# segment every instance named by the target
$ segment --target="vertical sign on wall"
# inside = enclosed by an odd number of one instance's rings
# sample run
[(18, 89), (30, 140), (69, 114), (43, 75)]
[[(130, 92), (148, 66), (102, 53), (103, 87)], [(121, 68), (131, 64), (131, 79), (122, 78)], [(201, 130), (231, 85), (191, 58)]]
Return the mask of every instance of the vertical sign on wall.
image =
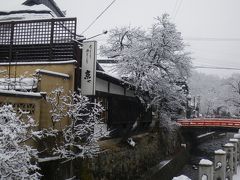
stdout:
[(83, 48), (82, 61), (81, 80), (81, 91), (83, 95), (95, 95), (96, 74), (96, 60), (97, 42), (95, 41), (87, 41), (83, 43)]

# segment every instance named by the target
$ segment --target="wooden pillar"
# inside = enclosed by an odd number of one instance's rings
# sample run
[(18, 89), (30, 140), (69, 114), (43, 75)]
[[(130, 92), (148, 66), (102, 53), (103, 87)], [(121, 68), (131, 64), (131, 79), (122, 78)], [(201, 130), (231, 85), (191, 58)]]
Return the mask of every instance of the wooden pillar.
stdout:
[(199, 180), (213, 180), (213, 165), (212, 161), (206, 159), (202, 159), (199, 163)]
[(228, 180), (232, 180), (233, 174), (233, 149), (234, 145), (232, 143), (228, 143), (224, 145), (224, 150), (226, 153), (226, 177)]
[(218, 179), (225, 180), (226, 178), (226, 152), (220, 149), (214, 152), (215, 153), (214, 162), (214, 172), (215, 170), (214, 176), (214, 180), (220, 180)]

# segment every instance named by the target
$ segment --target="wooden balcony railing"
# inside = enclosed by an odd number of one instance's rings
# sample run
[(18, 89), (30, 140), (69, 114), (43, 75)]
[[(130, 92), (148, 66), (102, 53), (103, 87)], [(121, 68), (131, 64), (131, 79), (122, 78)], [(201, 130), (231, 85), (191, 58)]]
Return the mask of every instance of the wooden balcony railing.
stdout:
[(58, 61), (69, 60), (74, 58), (74, 41), (72, 40), (76, 38), (76, 18), (58, 18), (56, 19), (33, 20), (23, 21), (14, 21), (0, 22), (0, 62), (15, 62), (50, 61)]

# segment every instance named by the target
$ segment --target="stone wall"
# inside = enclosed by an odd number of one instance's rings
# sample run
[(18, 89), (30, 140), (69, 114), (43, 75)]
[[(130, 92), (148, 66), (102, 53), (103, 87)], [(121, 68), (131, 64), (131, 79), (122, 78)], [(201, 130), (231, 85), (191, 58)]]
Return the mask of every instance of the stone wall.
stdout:
[[(90, 170), (92, 173), (92, 179), (99, 180), (119, 179), (117, 180), (139, 179), (147, 173), (150, 169), (156, 165), (162, 160), (166, 159), (171, 158), (171, 155), (176, 155), (174, 154), (180, 150), (181, 137), (177, 129), (174, 129), (170, 131), (163, 127), (160, 131), (143, 134), (137, 136), (133, 136), (133, 140), (137, 143), (135, 147), (130, 146), (126, 143), (121, 142), (112, 146), (112, 148), (107, 147), (109, 150), (103, 153), (98, 157), (92, 160), (90, 166)], [(105, 146), (111, 144), (111, 141), (103, 145)], [(80, 178), (84, 180), (84, 177)]]
[[(150, 172), (153, 167), (157, 165), (161, 161), (166, 159), (170, 159), (176, 155), (181, 149), (180, 144), (182, 143), (182, 139), (180, 134), (177, 128), (170, 131), (165, 128), (161, 128), (160, 130), (152, 132), (136, 135), (131, 138), (137, 143), (135, 147), (130, 146), (127, 142), (124, 142), (120, 139), (112, 139), (103, 141), (99, 144), (102, 147), (103, 151), (99, 156), (92, 159), (76, 160), (72, 163), (72, 173), (69, 172), (64, 165), (62, 168), (59, 162), (56, 165), (59, 172), (61, 172), (61, 177), (55, 177), (51, 176), (51, 179), (61, 179), (68, 178), (62, 174), (73, 175), (82, 180), (127, 180), (140, 179)], [(45, 165), (49, 169), (55, 169), (50, 167), (43, 164), (43, 172)], [(49, 176), (51, 172), (46, 172)], [(48, 179), (46, 175), (44, 179)], [(51, 167), (54, 165), (52, 163)], [(62, 172), (66, 171), (66, 173)]]

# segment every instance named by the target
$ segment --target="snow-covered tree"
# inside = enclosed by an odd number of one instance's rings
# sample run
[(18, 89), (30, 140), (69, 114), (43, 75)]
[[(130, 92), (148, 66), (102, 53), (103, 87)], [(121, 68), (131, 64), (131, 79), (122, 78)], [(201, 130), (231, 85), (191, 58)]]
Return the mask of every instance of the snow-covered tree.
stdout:
[[(48, 95), (47, 100), (51, 107), (51, 115), (53, 124), (52, 128), (42, 130), (37, 133), (35, 133), (35, 137), (39, 138), (39, 139), (61, 135), (63, 136), (63, 141), (59, 143), (56, 143), (56, 145), (52, 151), (54, 155), (59, 155), (60, 157), (73, 159), (79, 157), (83, 158), (87, 156), (90, 157), (98, 153), (100, 149), (97, 143), (99, 139), (108, 135), (108, 133), (100, 130), (96, 131), (96, 127), (99, 127), (101, 123), (100, 113), (102, 113), (103, 109), (100, 103), (91, 102), (88, 97), (81, 95), (80, 91), (74, 92), (64, 93), (63, 88), (56, 88)], [(54, 124), (62, 121), (64, 117), (68, 117), (71, 123), (65, 127), (61, 130), (57, 130)]]
[(136, 86), (136, 94), (149, 106), (155, 106), (160, 113), (174, 112), (185, 107), (181, 106), (186, 102), (183, 88), (186, 88), (186, 82), (191, 66), (191, 59), (185, 50), (185, 46), (182, 39), (180, 32), (177, 31), (175, 25), (169, 21), (169, 16), (165, 14), (157, 18), (150, 31), (145, 31), (140, 28), (130, 28), (132, 27), (116, 28), (111, 30), (107, 41), (107, 45), (101, 47), (101, 54), (110, 58), (115, 58), (117, 62), (114, 69), (124, 78), (131, 83)]
[(100, 124), (100, 114), (103, 110), (101, 104), (91, 102), (88, 97), (84, 96), (79, 93), (74, 92), (66, 96), (65, 97), (64, 105), (67, 107), (67, 115), (71, 121), (70, 125), (63, 129), (64, 141), (62, 145), (57, 148), (55, 153), (67, 158), (72, 157), (83, 157), (95, 155), (99, 152), (99, 147), (97, 141), (102, 137), (108, 135), (100, 131), (96, 132), (95, 130), (96, 126)]
[(225, 80), (225, 84), (228, 88), (228, 92), (226, 100), (225, 98), (226, 103), (233, 108), (234, 108), (235, 112), (233, 113), (236, 114), (238, 117), (240, 114), (240, 74), (233, 74), (233, 75)]
[(10, 180), (14, 179), (18, 180), (27, 179), (40, 179), (40, 174), (36, 171), (40, 169), (39, 168), (33, 159), (36, 159), (38, 151), (27, 145), (25, 143), (31, 136), (31, 132), (30, 128), (35, 126), (33, 119), (29, 117), (28, 119), (21, 119), (21, 116), (17, 115), (12, 106), (11, 105), (5, 106), (0, 107), (0, 179), (6, 180)]
[(55, 128), (56, 123), (61, 121), (66, 115), (66, 105), (64, 103), (64, 98), (65, 98), (63, 94), (64, 90), (63, 87), (59, 87), (55, 89), (47, 96), (47, 98), (46, 99), (50, 106), (50, 111), (52, 124), (52, 128)]
[(201, 114), (208, 116), (213, 115), (213, 111), (219, 106), (223, 105), (224, 101), (220, 98), (221, 85), (222, 83), (220, 78), (216, 76), (211, 75), (207, 75), (203, 73), (200, 73), (196, 71), (192, 71), (191, 76), (189, 79), (189, 87), (192, 97), (199, 97), (200, 99), (200, 108)]

